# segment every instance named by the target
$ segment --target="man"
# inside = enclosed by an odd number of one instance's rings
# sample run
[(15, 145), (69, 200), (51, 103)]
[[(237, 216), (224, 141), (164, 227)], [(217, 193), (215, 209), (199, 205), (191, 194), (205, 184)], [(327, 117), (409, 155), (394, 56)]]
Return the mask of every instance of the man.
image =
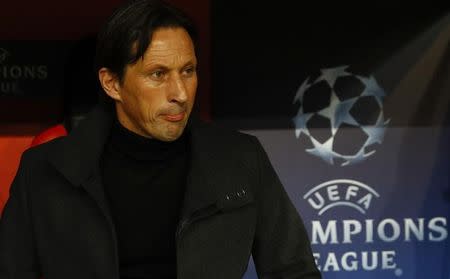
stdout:
[(112, 15), (98, 38), (97, 69), (100, 82), (113, 107), (103, 104), (98, 107), (67, 136), (30, 149), (24, 154), (0, 223), (0, 278), (38, 278), (42, 276), (47, 279), (94, 278), (160, 278), (225, 279), (242, 278), (252, 254), (259, 278), (321, 278), (314, 262), (306, 231), (298, 214), (287, 195), (258, 140), (253, 136), (227, 131), (202, 123), (191, 116), (197, 85), (197, 61), (194, 44), (195, 35), (192, 26), (183, 13), (160, 1), (139, 0), (128, 3)]

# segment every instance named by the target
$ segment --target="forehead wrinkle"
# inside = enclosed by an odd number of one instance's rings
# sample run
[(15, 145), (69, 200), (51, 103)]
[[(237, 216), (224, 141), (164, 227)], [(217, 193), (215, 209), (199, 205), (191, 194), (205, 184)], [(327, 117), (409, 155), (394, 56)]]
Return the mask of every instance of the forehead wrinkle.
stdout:
[(193, 48), (192, 44), (183, 40), (173, 41), (175, 42), (159, 39), (153, 39), (151, 43), (149, 47), (150, 47), (150, 49), (158, 50), (173, 49), (186, 49)]
[(184, 64), (190, 61), (195, 62), (195, 55), (190, 51), (176, 52), (178, 51), (157, 51), (156, 52), (150, 50), (149, 52), (144, 55), (144, 65), (149, 66), (149, 65), (158, 64), (174, 65), (175, 64)]
[(172, 65), (183, 64), (183, 65), (189, 62), (195, 63), (195, 60), (193, 56), (186, 56), (178, 55), (176, 56), (169, 55), (165, 56), (149, 57), (143, 60), (145, 66), (150, 66), (155, 64), (168, 65), (166, 66)]
[(146, 53), (145, 54), (145, 55), (152, 56), (158, 56), (162, 57), (174, 55), (174, 56), (181, 55), (185, 55), (185, 56), (189, 55), (193, 55), (193, 49), (192, 49), (188, 47), (179, 46), (179, 47), (168, 48), (166, 47), (162, 48), (158, 48), (150, 47)]
[(185, 64), (191, 60), (194, 64), (196, 61), (196, 56), (193, 43), (188, 35), (182, 29), (176, 28), (175, 29), (169, 28), (162, 28), (164, 29), (156, 30), (153, 34), (153, 38), (143, 56), (142, 62), (146, 65), (159, 64), (171, 66), (169, 65)]

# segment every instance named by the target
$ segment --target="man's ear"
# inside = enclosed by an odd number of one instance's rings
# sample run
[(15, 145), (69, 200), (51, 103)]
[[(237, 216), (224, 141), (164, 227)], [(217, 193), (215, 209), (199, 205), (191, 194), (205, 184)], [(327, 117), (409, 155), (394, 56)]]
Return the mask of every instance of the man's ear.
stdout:
[(116, 74), (112, 72), (107, 68), (103, 67), (98, 72), (98, 76), (100, 83), (106, 94), (116, 101), (122, 101), (120, 93), (120, 83), (119, 79)]

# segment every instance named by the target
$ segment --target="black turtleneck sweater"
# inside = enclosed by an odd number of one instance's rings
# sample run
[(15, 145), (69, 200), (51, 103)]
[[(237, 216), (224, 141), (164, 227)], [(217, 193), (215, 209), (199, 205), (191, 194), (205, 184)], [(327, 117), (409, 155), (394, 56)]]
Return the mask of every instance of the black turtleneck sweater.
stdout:
[(128, 130), (117, 122), (113, 126), (110, 137), (106, 145), (102, 160), (102, 177), (106, 196), (108, 200), (116, 231), (119, 255), (121, 279), (138, 279), (145, 278), (160, 279), (176, 278), (176, 228), (179, 220), (186, 181), (188, 154), (187, 140), (185, 135), (172, 142), (163, 142), (138, 135)]

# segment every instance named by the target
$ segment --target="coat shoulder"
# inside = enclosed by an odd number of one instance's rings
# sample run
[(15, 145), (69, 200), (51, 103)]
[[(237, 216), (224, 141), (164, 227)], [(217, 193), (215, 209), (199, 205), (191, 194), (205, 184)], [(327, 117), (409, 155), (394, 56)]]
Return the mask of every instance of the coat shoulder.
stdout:
[[(219, 161), (228, 162), (227, 169), (233, 169), (238, 172), (244, 170), (254, 173), (256, 172), (260, 165), (261, 153), (265, 153), (265, 150), (257, 137), (253, 135), (240, 131), (221, 126), (220, 124), (212, 123), (203, 123), (198, 130), (197, 136), (198, 142), (202, 143), (201, 149), (211, 154), (214, 154), (214, 158)], [(236, 170), (237, 167), (240, 171)]]
[(55, 152), (61, 144), (61, 143), (65, 141), (65, 137), (59, 137), (61, 138), (56, 138), (44, 143), (34, 146), (30, 147), (23, 152), (21, 160), (28, 163), (32, 162), (36, 163), (37, 162), (41, 162), (47, 158), (49, 153)]
[(208, 138), (209, 143), (218, 147), (223, 150), (224, 148), (225, 150), (234, 149), (232, 150), (239, 149), (241, 150), (246, 149), (253, 149), (255, 144), (259, 144), (259, 141), (257, 137), (253, 135), (237, 130), (222, 126), (220, 124), (212, 123), (206, 123), (204, 122), (199, 125), (199, 129), (202, 136)]

